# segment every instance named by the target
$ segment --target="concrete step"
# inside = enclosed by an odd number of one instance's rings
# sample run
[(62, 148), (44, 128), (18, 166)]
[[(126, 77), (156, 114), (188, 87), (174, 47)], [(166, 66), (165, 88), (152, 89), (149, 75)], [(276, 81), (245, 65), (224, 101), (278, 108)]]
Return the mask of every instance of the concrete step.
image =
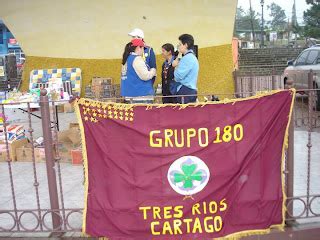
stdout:
[(239, 74), (244, 75), (270, 75), (274, 73), (277, 74), (282, 74), (284, 70), (287, 66), (287, 61), (297, 58), (300, 52), (304, 50), (303, 48), (272, 48), (268, 49), (239, 49), (239, 61), (238, 59), (239, 66)]

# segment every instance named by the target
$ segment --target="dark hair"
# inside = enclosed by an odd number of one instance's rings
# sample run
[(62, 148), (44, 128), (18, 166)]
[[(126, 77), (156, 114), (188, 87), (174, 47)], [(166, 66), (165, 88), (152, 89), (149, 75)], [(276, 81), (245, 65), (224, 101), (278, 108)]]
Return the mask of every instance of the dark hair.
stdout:
[(174, 46), (172, 44), (168, 43), (167, 43), (163, 45), (162, 44), (162, 48), (166, 50), (167, 52), (171, 52), (172, 55), (174, 55)]
[(126, 62), (128, 57), (130, 54), (130, 53), (135, 51), (136, 47), (131, 45), (133, 44), (130, 42), (126, 44), (123, 55), (122, 60), (122, 65), (125, 65)]
[(178, 39), (182, 42), (183, 46), (185, 44), (187, 44), (187, 49), (190, 50), (188, 49), (193, 49), (194, 43), (194, 39), (192, 35), (188, 34), (183, 34), (181, 35), (180, 35)]

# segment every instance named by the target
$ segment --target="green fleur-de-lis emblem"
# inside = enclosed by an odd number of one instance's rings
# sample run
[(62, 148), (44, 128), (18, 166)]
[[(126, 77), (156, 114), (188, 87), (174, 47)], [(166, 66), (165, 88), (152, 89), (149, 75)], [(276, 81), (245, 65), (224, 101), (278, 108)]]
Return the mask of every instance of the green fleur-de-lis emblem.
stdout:
[(193, 181), (201, 181), (203, 177), (202, 174), (204, 174), (200, 171), (195, 172), (197, 165), (195, 164), (187, 165), (189, 164), (182, 164), (181, 169), (183, 173), (175, 173), (174, 176), (174, 182), (177, 183), (183, 182), (184, 183), (183, 187), (186, 188), (192, 188), (193, 186)]

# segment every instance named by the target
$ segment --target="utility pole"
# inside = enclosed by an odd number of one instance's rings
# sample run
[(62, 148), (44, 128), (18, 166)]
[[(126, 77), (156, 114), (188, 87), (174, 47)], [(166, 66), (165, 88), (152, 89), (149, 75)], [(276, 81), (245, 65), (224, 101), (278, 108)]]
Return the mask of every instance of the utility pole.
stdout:
[(264, 8), (263, 10), (264, 4), (264, 0), (261, 0), (260, 2), (262, 10), (261, 25), (261, 43), (260, 47), (263, 47), (264, 45)]
[(255, 48), (255, 34), (253, 22), (253, 14), (252, 9), (251, 0), (249, 0), (250, 8), (250, 14), (251, 28), (252, 34), (254, 45)]
[(294, 41), (294, 45), (296, 46), (297, 40), (297, 29), (298, 25), (296, 13), (296, 0), (294, 0), (292, 11), (292, 16), (291, 23), (293, 30), (293, 31), (295, 35)]

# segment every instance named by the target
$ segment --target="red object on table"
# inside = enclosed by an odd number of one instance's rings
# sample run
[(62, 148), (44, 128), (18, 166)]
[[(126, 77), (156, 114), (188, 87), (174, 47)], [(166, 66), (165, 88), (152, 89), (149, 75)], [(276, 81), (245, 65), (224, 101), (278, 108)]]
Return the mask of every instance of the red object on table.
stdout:
[(82, 164), (83, 161), (82, 156), (82, 150), (80, 149), (73, 149), (75, 150), (71, 150), (72, 163), (73, 165), (77, 165)]

